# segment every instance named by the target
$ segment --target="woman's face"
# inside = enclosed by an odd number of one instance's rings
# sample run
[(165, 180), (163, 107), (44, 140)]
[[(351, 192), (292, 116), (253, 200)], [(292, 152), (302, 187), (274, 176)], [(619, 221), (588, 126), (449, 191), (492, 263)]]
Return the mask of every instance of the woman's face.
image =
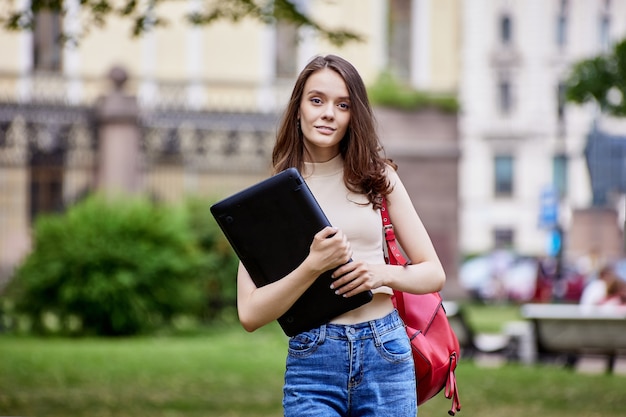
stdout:
[(339, 152), (339, 144), (346, 132), (350, 121), (350, 100), (346, 84), (341, 76), (336, 72), (328, 68), (324, 68), (311, 74), (305, 84), (298, 116), (304, 139), (304, 145), (312, 162), (325, 162), (336, 156)]

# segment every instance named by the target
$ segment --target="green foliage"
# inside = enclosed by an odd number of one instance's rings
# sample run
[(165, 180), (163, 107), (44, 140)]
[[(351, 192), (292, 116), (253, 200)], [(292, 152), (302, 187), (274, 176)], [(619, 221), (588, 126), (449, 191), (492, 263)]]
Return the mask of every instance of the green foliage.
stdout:
[(567, 81), (566, 100), (580, 104), (588, 102), (596, 102), (602, 111), (614, 116), (622, 117), (626, 116), (626, 39), (615, 45), (610, 53), (583, 60), (575, 64)]
[(202, 254), (202, 274), (205, 278), (202, 283), (202, 289), (205, 299), (203, 303), (203, 307), (199, 312), (200, 319), (204, 322), (209, 322), (220, 319), (231, 319), (235, 316), (234, 311), (236, 307), (236, 273), (239, 261), (233, 250), (210, 213), (211, 202), (205, 199), (191, 198), (185, 202), (185, 209), (188, 215), (188, 222), (191, 233)]
[[(301, 13), (293, 0), (277, 0), (260, 2), (255, 0), (223, 0), (217, 1), (205, 0), (200, 3), (200, 7), (184, 16), (185, 22), (194, 25), (208, 25), (218, 21), (238, 22), (247, 18), (266, 23), (273, 23), (277, 21), (284, 21), (300, 27), (308, 27), (334, 45), (340, 46), (348, 42), (363, 40), (361, 36), (351, 31), (342, 29), (331, 29)], [(169, 19), (158, 9), (166, 2), (173, 3), (177, 0), (162, 0), (146, 2), (134, 0), (82, 0), (74, 7), (79, 7), (81, 16), (85, 22), (84, 33), (65, 33), (61, 35), (62, 40), (76, 42), (86, 35), (92, 26), (103, 27), (111, 17), (119, 17), (132, 23), (131, 33), (133, 37), (138, 37), (157, 27), (169, 25)], [(48, 11), (53, 13), (66, 14), (68, 9), (67, 0), (30, 0), (24, 9), (18, 8), (20, 1), (10, 6), (0, 14), (0, 24), (4, 30), (32, 30), (35, 23), (34, 17), (37, 13)]]
[[(190, 210), (188, 206), (175, 208), (152, 203), (145, 199), (109, 200), (99, 197), (92, 197), (74, 206), (64, 215), (46, 215), (38, 218), (34, 228), (34, 249), (18, 269), (7, 290), (14, 312), (28, 319), (33, 331), (42, 332), (53, 330), (69, 334), (123, 335), (149, 331), (160, 325), (169, 323), (181, 315), (204, 316), (207, 309), (207, 298), (215, 298), (213, 280), (224, 282), (228, 273), (234, 285), (233, 257), (220, 247), (221, 254), (210, 252), (217, 241), (215, 227), (199, 223), (199, 211)], [(224, 289), (230, 299), (234, 290), (223, 285), (216, 290)], [(207, 209), (203, 217), (211, 217)]]
[(457, 112), (459, 108), (458, 103), (455, 97), (429, 94), (424, 92), (418, 91), (407, 85), (398, 82), (390, 73), (386, 72), (381, 74), (374, 84), (368, 88), (368, 94), (372, 104), (380, 106), (405, 110), (417, 110), (427, 108), (436, 108), (445, 112), (452, 113)]

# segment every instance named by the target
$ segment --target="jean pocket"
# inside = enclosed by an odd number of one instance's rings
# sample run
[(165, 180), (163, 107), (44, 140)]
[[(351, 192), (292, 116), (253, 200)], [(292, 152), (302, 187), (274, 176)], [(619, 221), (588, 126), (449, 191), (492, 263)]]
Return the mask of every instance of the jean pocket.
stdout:
[(405, 330), (403, 327), (398, 327), (392, 331), (379, 335), (379, 344), (377, 344), (377, 348), (381, 356), (385, 359), (391, 362), (401, 362), (410, 359), (412, 355), (411, 345)]
[(309, 331), (302, 332), (290, 338), (288, 345), (288, 354), (293, 356), (302, 357), (310, 355), (316, 351), (318, 346), (324, 341), (320, 331), (320, 327)]

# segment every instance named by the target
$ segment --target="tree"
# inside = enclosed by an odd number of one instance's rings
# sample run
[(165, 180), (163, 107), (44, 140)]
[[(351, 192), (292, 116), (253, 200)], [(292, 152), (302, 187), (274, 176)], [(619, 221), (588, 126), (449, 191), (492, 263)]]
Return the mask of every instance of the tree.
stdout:
[(575, 64), (567, 81), (566, 100), (580, 104), (588, 102), (596, 102), (602, 111), (613, 116), (626, 117), (626, 38), (615, 45), (609, 53), (583, 60)]
[[(298, 9), (295, 0), (200, 0), (198, 9), (185, 15), (186, 22), (193, 25), (207, 25), (220, 20), (235, 22), (250, 18), (269, 24), (278, 21), (285, 21), (300, 27), (308, 27), (334, 45), (340, 46), (350, 41), (359, 41), (363, 38), (356, 33), (343, 29), (331, 29), (311, 19)], [(159, 14), (158, 9), (161, 4), (178, 0), (75, 0), (86, 29), (83, 33), (63, 33), (60, 40), (78, 42), (92, 26), (103, 27), (109, 17), (116, 16), (132, 21), (132, 37), (138, 37), (154, 28), (168, 24), (168, 19)], [(66, 15), (74, 3), (67, 0), (33, 0), (23, 9), (18, 8), (16, 0), (9, 0), (8, 14), (0, 15), (0, 24), (5, 29), (14, 31), (23, 30), (32, 30), (35, 24), (37, 14), (46, 11)]]

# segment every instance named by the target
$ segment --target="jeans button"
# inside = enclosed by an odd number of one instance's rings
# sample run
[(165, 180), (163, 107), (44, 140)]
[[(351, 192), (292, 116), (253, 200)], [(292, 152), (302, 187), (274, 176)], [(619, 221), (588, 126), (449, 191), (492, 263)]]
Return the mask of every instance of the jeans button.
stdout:
[(349, 328), (348, 332), (352, 335), (354, 335), (356, 332), (357, 331), (353, 328)]

